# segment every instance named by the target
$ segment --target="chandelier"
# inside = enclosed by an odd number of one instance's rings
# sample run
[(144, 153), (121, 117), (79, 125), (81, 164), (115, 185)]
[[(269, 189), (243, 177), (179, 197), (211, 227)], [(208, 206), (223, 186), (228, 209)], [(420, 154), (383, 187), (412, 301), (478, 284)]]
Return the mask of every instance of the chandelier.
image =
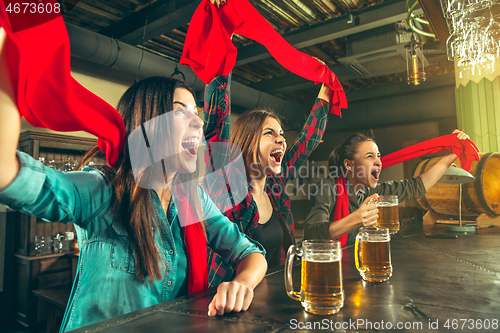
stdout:
[(464, 75), (486, 75), (494, 72), (495, 59), (500, 55), (500, 24), (495, 21), (491, 11), (491, 7), (499, 2), (497, 0), (441, 0), (443, 14), (446, 19), (450, 33), (446, 43), (446, 47), (448, 60), (454, 61), (456, 59), (458, 68), (460, 72), (460, 78)]

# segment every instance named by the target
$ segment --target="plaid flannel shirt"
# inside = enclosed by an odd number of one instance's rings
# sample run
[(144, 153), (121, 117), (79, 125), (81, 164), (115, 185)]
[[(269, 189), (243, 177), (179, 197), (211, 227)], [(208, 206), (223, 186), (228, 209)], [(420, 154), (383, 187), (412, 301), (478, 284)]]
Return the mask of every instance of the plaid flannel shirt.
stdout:
[[(203, 182), (206, 190), (216, 205), (232, 222), (236, 223), (241, 231), (251, 238), (258, 224), (259, 216), (257, 206), (251, 194), (252, 186), (248, 184), (245, 170), (234, 167), (235, 162), (230, 160), (230, 94), (231, 76), (216, 76), (205, 90), (205, 100), (204, 131), (207, 144), (205, 159), (208, 173)], [(282, 224), (288, 229), (288, 235), (284, 235), (280, 256), (280, 263), (284, 264), (287, 250), (289, 245), (294, 244), (294, 223), (290, 205), (290, 199), (285, 190), (286, 183), (294, 178), (298, 169), (311, 153), (319, 144), (324, 133), (329, 113), (329, 105), (324, 99), (317, 99), (303, 128), (293, 144), (288, 147), (282, 161), (282, 170), (280, 175), (267, 176), (266, 185), (266, 190), (275, 211)], [(209, 287), (214, 287), (225, 281), (229, 281), (235, 276), (235, 268), (223, 262), (222, 258), (209, 248)], [(239, 202), (233, 202), (236, 197), (245, 198)], [(211, 143), (219, 144), (211, 147)], [(228, 195), (224, 195), (223, 191), (227, 191)]]

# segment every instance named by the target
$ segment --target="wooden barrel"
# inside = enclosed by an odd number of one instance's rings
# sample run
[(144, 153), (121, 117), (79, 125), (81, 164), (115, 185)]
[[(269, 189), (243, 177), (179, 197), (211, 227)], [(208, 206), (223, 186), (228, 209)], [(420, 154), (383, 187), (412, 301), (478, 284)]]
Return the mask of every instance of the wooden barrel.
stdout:
[[(480, 161), (474, 161), (469, 172), (475, 177), (475, 181), (462, 185), (462, 216), (477, 216), (484, 213), (492, 217), (496, 217), (500, 215), (500, 153), (480, 153)], [(425, 196), (417, 200), (417, 205), (424, 210), (431, 210), (437, 213), (449, 215), (459, 215), (459, 184), (454, 184), (436, 183), (433, 187), (428, 190)], [(413, 172), (413, 176), (417, 176), (424, 172), (442, 158), (440, 157), (422, 160), (415, 168)], [(454, 163), (460, 167), (459, 159)]]

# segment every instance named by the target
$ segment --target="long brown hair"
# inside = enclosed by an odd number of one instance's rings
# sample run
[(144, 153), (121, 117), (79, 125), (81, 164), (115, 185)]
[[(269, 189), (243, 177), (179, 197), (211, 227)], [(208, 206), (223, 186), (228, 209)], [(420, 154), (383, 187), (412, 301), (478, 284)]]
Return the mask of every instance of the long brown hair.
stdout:
[[(236, 158), (236, 150), (237, 148), (241, 149), (241, 154), (247, 167), (247, 177), (249, 176), (247, 163), (256, 162), (262, 172), (258, 151), (260, 144), (261, 134), (264, 123), (268, 117), (274, 118), (280, 126), (282, 126), (280, 118), (273, 111), (265, 109), (256, 109), (245, 112), (239, 116), (231, 130), (230, 141), (233, 145), (232, 158)], [(254, 162), (254, 154), (256, 159)]]
[[(142, 126), (148, 121), (173, 110), (173, 97), (175, 89), (180, 88), (186, 89), (194, 96), (192, 88), (182, 81), (174, 78), (166, 77), (150, 77), (134, 84), (124, 93), (119, 102), (117, 108), (124, 120), (126, 133), (124, 145), (115, 168), (116, 174), (111, 183), (115, 190), (114, 213), (119, 216), (122, 226), (128, 232), (131, 247), (135, 256), (136, 270), (136, 276), (143, 281), (147, 275), (150, 281), (162, 278), (162, 272), (165, 268), (166, 262), (158, 249), (155, 239), (155, 231), (161, 228), (153, 206), (153, 195), (151, 190), (145, 187), (134, 179), (129, 148), (129, 135), (137, 128)], [(198, 179), (198, 170), (191, 174), (183, 174), (179, 173), (174, 177), (173, 185), (182, 187), (190, 205), (200, 221), (202, 216), (198, 188), (198, 181), (192, 181)], [(96, 147), (87, 153), (81, 163), (82, 167), (101, 151)], [(169, 134), (173, 132), (173, 125), (170, 121), (163, 130), (168, 141)], [(164, 149), (169, 150), (169, 146), (166, 140)], [(141, 175), (147, 178), (148, 169)], [(174, 165), (179, 161), (173, 160)], [(165, 167), (162, 159), (161, 165)]]

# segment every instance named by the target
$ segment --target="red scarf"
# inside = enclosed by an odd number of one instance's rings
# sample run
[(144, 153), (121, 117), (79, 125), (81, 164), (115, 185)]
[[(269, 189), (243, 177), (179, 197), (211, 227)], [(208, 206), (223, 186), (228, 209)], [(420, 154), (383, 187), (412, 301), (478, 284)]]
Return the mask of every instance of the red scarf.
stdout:
[[(349, 209), (349, 196), (347, 190), (346, 181), (343, 175), (337, 178), (336, 183), (335, 189), (337, 193), (336, 194), (336, 204), (333, 217), (333, 221), (337, 221), (349, 215), (350, 214)], [(347, 233), (343, 235), (338, 239), (340, 241), (342, 246), (346, 246), (345, 245), (347, 241), (348, 234)]]
[(218, 74), (227, 76), (235, 66), (237, 50), (230, 39), (233, 33), (249, 38), (265, 46), (274, 58), (285, 68), (302, 77), (312, 81), (324, 83), (332, 89), (330, 98), (331, 112), (341, 117), (341, 108), (347, 108), (347, 100), (341, 84), (335, 75), (327, 66), (320, 63), (310, 56), (297, 50), (287, 42), (260, 14), (247, 0), (235, 0), (227, 1), (227, 5), (223, 8), (218, 8), (207, 0), (203, 0), (196, 10), (191, 20), (185, 41), (183, 52), (180, 63), (191, 67), (198, 77), (207, 84)]
[[(17, 32), (13, 32), (5, 7), (4, 1), (0, 1), (0, 26), (6, 31), (7, 39), (4, 49), (15, 97), (15, 101), (20, 113), (32, 126), (46, 128), (57, 131), (85, 131), (99, 137), (98, 146), (106, 153), (108, 165), (112, 166), (116, 163), (124, 141), (125, 129), (121, 115), (109, 104), (82, 86), (71, 77), (69, 39), (64, 22), (60, 16), (48, 22)], [(41, 18), (33, 14), (34, 19)]]
[(191, 294), (206, 289), (208, 285), (208, 271), (206, 238), (203, 229), (201, 225), (202, 221), (198, 222), (196, 215), (183, 192), (181, 186), (176, 186), (176, 190), (175, 203), (177, 207), (179, 221), (184, 234), (188, 263), (188, 293)]
[(398, 163), (406, 161), (427, 154), (435, 153), (446, 150), (450, 150), (459, 158), (461, 167), (466, 171), (470, 170), (472, 161), (479, 160), (479, 150), (472, 140), (460, 140), (457, 138), (457, 134), (449, 134), (444, 136), (439, 137), (417, 144), (411, 146), (382, 157), (381, 159), (382, 167), (388, 167)]
[[(465, 171), (470, 171), (472, 161), (479, 160), (479, 150), (471, 139), (463, 140), (459, 140), (456, 134), (450, 134), (416, 144), (382, 157), (381, 160), (383, 168), (421, 156), (446, 150), (451, 150), (460, 160), (460, 164)], [(349, 215), (349, 197), (344, 176), (342, 175), (336, 179), (336, 204), (334, 212), (333, 221), (336, 221)], [(345, 246), (347, 241), (347, 233), (338, 238), (342, 246)]]

